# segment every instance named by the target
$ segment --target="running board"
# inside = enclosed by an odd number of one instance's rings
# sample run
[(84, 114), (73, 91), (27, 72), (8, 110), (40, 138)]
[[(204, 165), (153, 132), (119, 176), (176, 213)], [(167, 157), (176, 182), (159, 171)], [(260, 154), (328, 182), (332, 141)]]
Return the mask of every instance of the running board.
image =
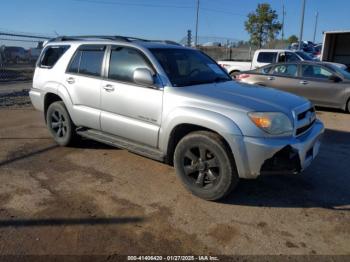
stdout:
[(134, 153), (153, 159), (159, 161), (164, 162), (165, 158), (162, 152), (146, 145), (139, 144), (135, 142), (125, 139), (109, 134), (97, 130), (89, 129), (78, 128), (76, 132), (79, 135), (88, 139), (94, 140), (112, 146), (127, 150)]

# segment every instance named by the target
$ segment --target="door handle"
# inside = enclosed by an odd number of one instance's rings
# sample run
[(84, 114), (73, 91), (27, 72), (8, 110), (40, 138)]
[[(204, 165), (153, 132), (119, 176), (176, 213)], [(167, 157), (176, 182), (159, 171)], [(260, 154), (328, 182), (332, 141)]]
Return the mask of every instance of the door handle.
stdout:
[(275, 80), (275, 77), (270, 76), (269, 78), (268, 76), (268, 80), (273, 81), (271, 80)]
[(66, 79), (67, 83), (70, 84), (74, 84), (75, 83), (75, 79), (72, 77), (70, 77)]
[(108, 84), (103, 87), (105, 91), (106, 90), (107, 92), (111, 92), (115, 90), (115, 89), (112, 85)]
[(305, 85), (309, 84), (308, 83), (308, 81), (304, 80), (300, 81), (300, 84)]

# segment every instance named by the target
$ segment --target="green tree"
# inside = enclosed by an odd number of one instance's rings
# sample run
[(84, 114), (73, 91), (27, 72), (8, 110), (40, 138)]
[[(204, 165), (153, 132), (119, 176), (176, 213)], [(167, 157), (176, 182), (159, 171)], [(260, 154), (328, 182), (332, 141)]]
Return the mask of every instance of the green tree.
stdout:
[(287, 40), (288, 43), (290, 44), (298, 42), (298, 37), (295, 35), (291, 35)]
[(250, 34), (250, 42), (251, 44), (260, 48), (268, 42), (274, 40), (278, 34), (282, 27), (282, 25), (278, 20), (278, 16), (276, 11), (271, 9), (271, 5), (267, 3), (258, 4), (256, 11), (248, 14), (248, 19), (245, 23), (245, 27), (246, 31)]

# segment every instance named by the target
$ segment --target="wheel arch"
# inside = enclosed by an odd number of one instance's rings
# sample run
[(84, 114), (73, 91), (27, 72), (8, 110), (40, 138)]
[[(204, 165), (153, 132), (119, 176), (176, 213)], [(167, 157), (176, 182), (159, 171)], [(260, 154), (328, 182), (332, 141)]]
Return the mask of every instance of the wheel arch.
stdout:
[(74, 118), (72, 101), (69, 94), (67, 90), (64, 86), (60, 85), (54, 90), (52, 89), (47, 92), (44, 97), (44, 110), (45, 122), (46, 120), (46, 113), (49, 106), (54, 102), (59, 101), (63, 101), (64, 105), (65, 105), (72, 120), (74, 124), (75, 123)]
[(160, 133), (160, 139), (159, 148), (165, 153), (168, 163), (172, 163), (173, 154), (177, 144), (183, 137), (192, 132), (201, 130), (208, 131), (218, 134), (223, 140), (232, 154), (235, 156), (234, 139), (230, 139), (234, 136), (242, 136), (242, 132), (234, 122), (234, 121), (218, 113), (201, 109), (180, 108), (168, 115), (167, 119), (171, 119), (171, 122), (164, 121), (162, 129)]

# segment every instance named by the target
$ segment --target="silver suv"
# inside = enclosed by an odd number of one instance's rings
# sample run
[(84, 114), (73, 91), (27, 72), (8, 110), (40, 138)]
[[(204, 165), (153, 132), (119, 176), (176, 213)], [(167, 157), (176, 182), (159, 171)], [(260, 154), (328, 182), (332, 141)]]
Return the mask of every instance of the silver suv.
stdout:
[(62, 146), (70, 145), (80, 136), (128, 150), (147, 157), (174, 165), (177, 174), (187, 188), (195, 195), (208, 200), (216, 200), (227, 196), (237, 184), (239, 178), (251, 179), (266, 174), (297, 174), (306, 168), (318, 154), (320, 137), (324, 130), (323, 124), (317, 119), (313, 105), (304, 98), (265, 87), (251, 86), (234, 82), (227, 73), (212, 59), (198, 50), (183, 47), (167, 41), (152, 41), (120, 36), (111, 37), (107, 36), (62, 37), (51, 40), (46, 45), (37, 63), (30, 97), (35, 108), (43, 112), (47, 126), (56, 142)]

